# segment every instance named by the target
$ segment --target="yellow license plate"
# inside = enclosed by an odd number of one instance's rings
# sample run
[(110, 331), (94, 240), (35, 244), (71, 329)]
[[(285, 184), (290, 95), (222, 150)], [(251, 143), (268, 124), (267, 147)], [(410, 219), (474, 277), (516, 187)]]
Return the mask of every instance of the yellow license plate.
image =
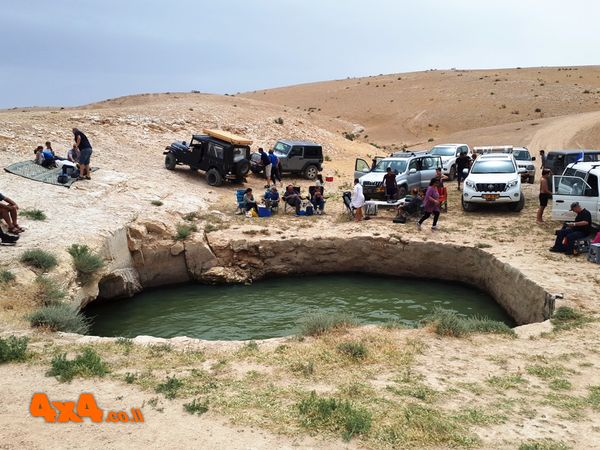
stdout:
[(486, 201), (494, 201), (500, 196), (497, 194), (484, 194), (483, 197)]

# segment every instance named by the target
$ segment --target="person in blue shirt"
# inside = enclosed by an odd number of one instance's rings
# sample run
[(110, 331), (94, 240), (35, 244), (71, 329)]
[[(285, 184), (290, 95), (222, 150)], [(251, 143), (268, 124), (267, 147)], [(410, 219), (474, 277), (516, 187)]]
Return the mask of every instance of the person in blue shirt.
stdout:
[(259, 148), (259, 152), (261, 160), (264, 170), (267, 183), (266, 188), (270, 188), (271, 173), (272, 165), (271, 160), (269, 156), (264, 150), (263, 147)]
[(279, 159), (274, 153), (272, 148), (268, 153), (269, 158), (271, 162), (271, 180), (275, 186), (277, 179), (280, 183), (282, 187), (283, 185), (281, 175)]
[(277, 208), (279, 204), (280, 196), (278, 191), (276, 187), (274, 186), (265, 192), (264, 198), (266, 206), (272, 208)]

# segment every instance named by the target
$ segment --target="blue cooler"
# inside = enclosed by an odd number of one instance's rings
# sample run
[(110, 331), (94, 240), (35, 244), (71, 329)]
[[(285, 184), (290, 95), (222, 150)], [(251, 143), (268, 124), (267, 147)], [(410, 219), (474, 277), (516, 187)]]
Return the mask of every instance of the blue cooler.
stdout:
[(271, 209), (266, 207), (260, 206), (258, 206), (258, 217), (270, 217), (272, 214)]

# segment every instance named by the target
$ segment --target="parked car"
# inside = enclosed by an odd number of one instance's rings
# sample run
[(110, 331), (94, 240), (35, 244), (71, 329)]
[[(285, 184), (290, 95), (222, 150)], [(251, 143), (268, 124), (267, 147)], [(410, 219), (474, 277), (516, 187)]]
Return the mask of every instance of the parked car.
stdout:
[(234, 181), (243, 181), (250, 169), (249, 161), (251, 140), (223, 131), (206, 129), (202, 131), (205, 135), (192, 135), (189, 145), (184, 141), (177, 141), (167, 146), (164, 152), (165, 158), (165, 167), (169, 170), (174, 170), (177, 165), (188, 165), (193, 170), (202, 170), (206, 172), (207, 183), (211, 186), (221, 186), (225, 180)]
[(571, 164), (567, 167), (562, 175), (557, 175), (553, 176), (552, 220), (568, 221), (573, 219), (575, 215), (570, 209), (571, 202), (579, 202), (582, 207), (590, 211), (592, 217), (592, 221), (595, 225), (600, 223), (600, 162), (579, 162)]
[(436, 155), (441, 157), (442, 165), (441, 164), (443, 174), (448, 176), (450, 181), (454, 180), (456, 173), (456, 159), (464, 151), (470, 158), (473, 152), (467, 144), (441, 144), (433, 147), (429, 153), (432, 155)]
[(527, 171), (523, 175), (523, 179), (527, 181), (529, 184), (533, 184), (535, 181), (535, 167), (533, 163), (536, 159), (536, 157), (532, 157), (530, 153), (527, 148), (523, 147), (514, 147), (512, 151), (513, 157), (514, 157), (519, 168), (523, 168)]
[(567, 166), (580, 160), (584, 162), (595, 162), (600, 161), (600, 150), (592, 150), (572, 149), (570, 150), (551, 150), (546, 153), (546, 161), (544, 167), (550, 169), (553, 174), (562, 174)]
[(378, 159), (374, 168), (363, 159), (356, 159), (355, 164), (355, 178), (359, 178), (360, 182), (363, 187), (363, 192), (366, 199), (385, 199), (385, 195), (383, 183), (383, 178), (388, 167), (392, 168), (396, 175), (396, 181), (399, 188), (398, 198), (403, 198), (412, 188), (426, 188), (429, 184), (430, 180), (435, 176), (435, 169), (441, 166), (441, 157), (436, 155), (431, 155), (427, 153), (399, 152), (390, 157)]
[[(279, 140), (273, 148), (275, 154), (278, 158), (280, 162), (282, 172), (287, 173), (300, 174), (310, 180), (315, 179), (318, 173), (322, 171), (323, 155), (322, 146), (313, 142), (303, 141)], [(251, 171), (256, 174), (261, 173), (264, 169), (261, 163), (260, 154), (256, 152), (250, 156)]]
[(521, 211), (524, 206), (525, 199), (521, 189), (521, 174), (527, 173), (525, 169), (519, 168), (511, 153), (490, 153), (479, 156), (473, 164), (464, 183), (462, 199), (462, 206), (465, 211), (473, 211), (478, 204), (507, 204), (512, 211)]

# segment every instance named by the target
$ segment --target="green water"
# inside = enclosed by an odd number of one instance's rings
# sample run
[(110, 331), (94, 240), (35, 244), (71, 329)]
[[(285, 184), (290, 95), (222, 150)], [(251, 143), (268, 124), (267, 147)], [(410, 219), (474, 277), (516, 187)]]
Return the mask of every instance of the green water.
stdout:
[(483, 292), (464, 285), (431, 280), (424, 280), (356, 274), (338, 274), (317, 276), (297, 276), (260, 281), (248, 286), (239, 285), (227, 286), (183, 285), (146, 291), (132, 298), (90, 306), (84, 312), (92, 321), (91, 335), (134, 337), (140, 335), (149, 335), (166, 338), (184, 336), (210, 340), (236, 340), (261, 339), (291, 335), (298, 331), (298, 323), (306, 314), (314, 311), (351, 313), (363, 324), (381, 324), (391, 320), (400, 320), (408, 325), (415, 324), (437, 306), (452, 310), (466, 316), (481, 315), (513, 325), (513, 321), (490, 296)]

